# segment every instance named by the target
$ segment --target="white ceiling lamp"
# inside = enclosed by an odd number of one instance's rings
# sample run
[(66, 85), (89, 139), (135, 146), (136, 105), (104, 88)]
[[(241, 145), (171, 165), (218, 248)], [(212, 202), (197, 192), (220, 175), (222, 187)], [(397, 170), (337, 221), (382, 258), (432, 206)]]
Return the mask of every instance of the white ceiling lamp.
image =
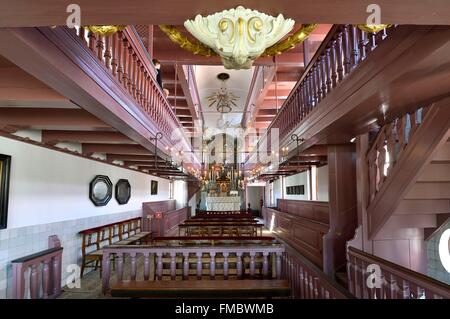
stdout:
[(267, 48), (275, 44), (289, 33), (292, 29), (295, 22), (291, 19), (285, 19), (281, 13), (276, 17), (271, 16), (240, 6), (235, 9), (225, 10), (221, 12), (205, 17), (197, 15), (194, 20), (188, 20), (183, 24), (189, 32), (201, 42), (209, 47), (217, 54), (221, 57), (223, 65), (228, 69), (249, 69), (252, 65), (255, 59), (262, 55)]

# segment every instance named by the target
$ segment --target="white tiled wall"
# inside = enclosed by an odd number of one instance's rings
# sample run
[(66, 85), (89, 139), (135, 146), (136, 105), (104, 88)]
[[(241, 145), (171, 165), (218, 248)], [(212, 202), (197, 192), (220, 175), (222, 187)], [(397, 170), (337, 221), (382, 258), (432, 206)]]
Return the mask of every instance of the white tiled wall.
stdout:
[(450, 273), (446, 271), (442, 264), (440, 260), (438, 247), (439, 245), (439, 240), (442, 234), (445, 230), (450, 228), (450, 221), (448, 221), (446, 225), (428, 241), (427, 245), (428, 267), (428, 274), (429, 276), (446, 283), (450, 285)]
[(62, 281), (62, 285), (65, 286), (65, 278), (70, 274), (65, 271), (69, 264), (76, 264), (81, 265), (81, 238), (78, 234), (79, 231), (114, 222), (136, 217), (142, 216), (142, 210), (118, 213), (98, 216), (66, 221), (11, 229), (0, 230), (0, 298), (11, 298), (12, 294), (12, 270), (11, 261), (18, 258), (47, 249), (48, 247), (48, 237), (52, 235), (57, 235), (61, 242), (63, 248)]

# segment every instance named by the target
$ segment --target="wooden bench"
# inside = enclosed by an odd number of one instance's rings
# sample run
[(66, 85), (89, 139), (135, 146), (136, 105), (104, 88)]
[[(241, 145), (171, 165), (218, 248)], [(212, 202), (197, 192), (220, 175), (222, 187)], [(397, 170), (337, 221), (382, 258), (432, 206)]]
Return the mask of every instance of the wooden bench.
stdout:
[(78, 233), (82, 235), (82, 257), (81, 276), (83, 276), (84, 270), (87, 268), (101, 269), (101, 267), (103, 252), (102, 247), (109, 245), (126, 245), (133, 244), (145, 240), (151, 233), (141, 231), (141, 217), (104, 225), (89, 229), (84, 230)]
[(190, 223), (186, 224), (179, 225), (179, 233), (180, 235), (183, 228), (185, 231), (185, 236), (225, 236), (225, 235), (238, 237), (243, 236), (258, 236), (258, 228), (259, 230), (259, 235), (262, 236), (262, 229), (264, 225), (260, 224), (246, 223), (225, 223), (227, 224), (219, 223)]
[(290, 283), (286, 280), (216, 280), (174, 281), (122, 281), (111, 287), (111, 296), (116, 297), (141, 298), (237, 298), (261, 298), (284, 297), (289, 297), (291, 292)]

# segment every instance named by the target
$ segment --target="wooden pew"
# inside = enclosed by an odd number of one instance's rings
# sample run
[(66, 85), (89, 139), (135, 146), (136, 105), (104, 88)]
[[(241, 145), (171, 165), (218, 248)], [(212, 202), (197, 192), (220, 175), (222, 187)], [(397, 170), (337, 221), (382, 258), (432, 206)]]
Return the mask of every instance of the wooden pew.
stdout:
[(231, 217), (229, 216), (236, 217), (240, 217), (247, 218), (252, 217), (251, 213), (250, 213), (246, 211), (200, 211), (200, 210), (196, 212), (196, 216), (203, 217)]
[(286, 280), (221, 280), (207, 281), (203, 280), (195, 281), (128, 281), (124, 280), (119, 282), (111, 287), (111, 296), (116, 297), (143, 298), (241, 298), (261, 298), (284, 297), (289, 297), (291, 292), (290, 283)]
[(87, 268), (101, 269), (103, 252), (102, 247), (109, 245), (128, 245), (137, 243), (142, 241), (146, 241), (151, 232), (141, 232), (141, 217), (131, 219), (87, 229), (79, 232), (82, 237), (82, 257), (81, 276), (83, 276), (84, 270)]
[(181, 234), (181, 230), (185, 229), (185, 235), (188, 236), (196, 235), (201, 236), (210, 236), (214, 235), (221, 236), (227, 235), (240, 237), (241, 236), (258, 236), (258, 230), (261, 237), (262, 233), (263, 224), (243, 223), (191, 223), (189, 224), (185, 224), (179, 225), (179, 234)]

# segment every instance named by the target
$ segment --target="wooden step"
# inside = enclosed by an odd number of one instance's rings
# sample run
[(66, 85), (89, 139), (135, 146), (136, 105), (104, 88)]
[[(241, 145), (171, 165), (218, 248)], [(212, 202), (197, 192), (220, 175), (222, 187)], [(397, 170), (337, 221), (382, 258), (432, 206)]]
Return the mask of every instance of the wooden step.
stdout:
[(435, 161), (442, 161), (449, 160), (450, 158), (450, 142), (447, 141), (447, 142), (442, 145), (436, 152), (433, 156), (432, 160)]
[(389, 228), (393, 229), (400, 228), (427, 228), (436, 227), (437, 225), (436, 215), (424, 214), (416, 214), (412, 215), (392, 215), (388, 220), (384, 226), (385, 228), (389, 229)]
[(433, 161), (425, 167), (425, 168), (418, 180), (418, 182), (446, 182), (450, 181), (450, 160), (446, 161)]
[(450, 181), (446, 182), (416, 182), (405, 197), (405, 199), (450, 199)]
[(447, 199), (436, 199), (438, 200), (430, 199), (405, 199), (400, 202), (399, 206), (395, 209), (394, 215), (401, 215), (405, 214), (409, 215), (416, 214), (443, 214), (450, 213), (450, 201)]

